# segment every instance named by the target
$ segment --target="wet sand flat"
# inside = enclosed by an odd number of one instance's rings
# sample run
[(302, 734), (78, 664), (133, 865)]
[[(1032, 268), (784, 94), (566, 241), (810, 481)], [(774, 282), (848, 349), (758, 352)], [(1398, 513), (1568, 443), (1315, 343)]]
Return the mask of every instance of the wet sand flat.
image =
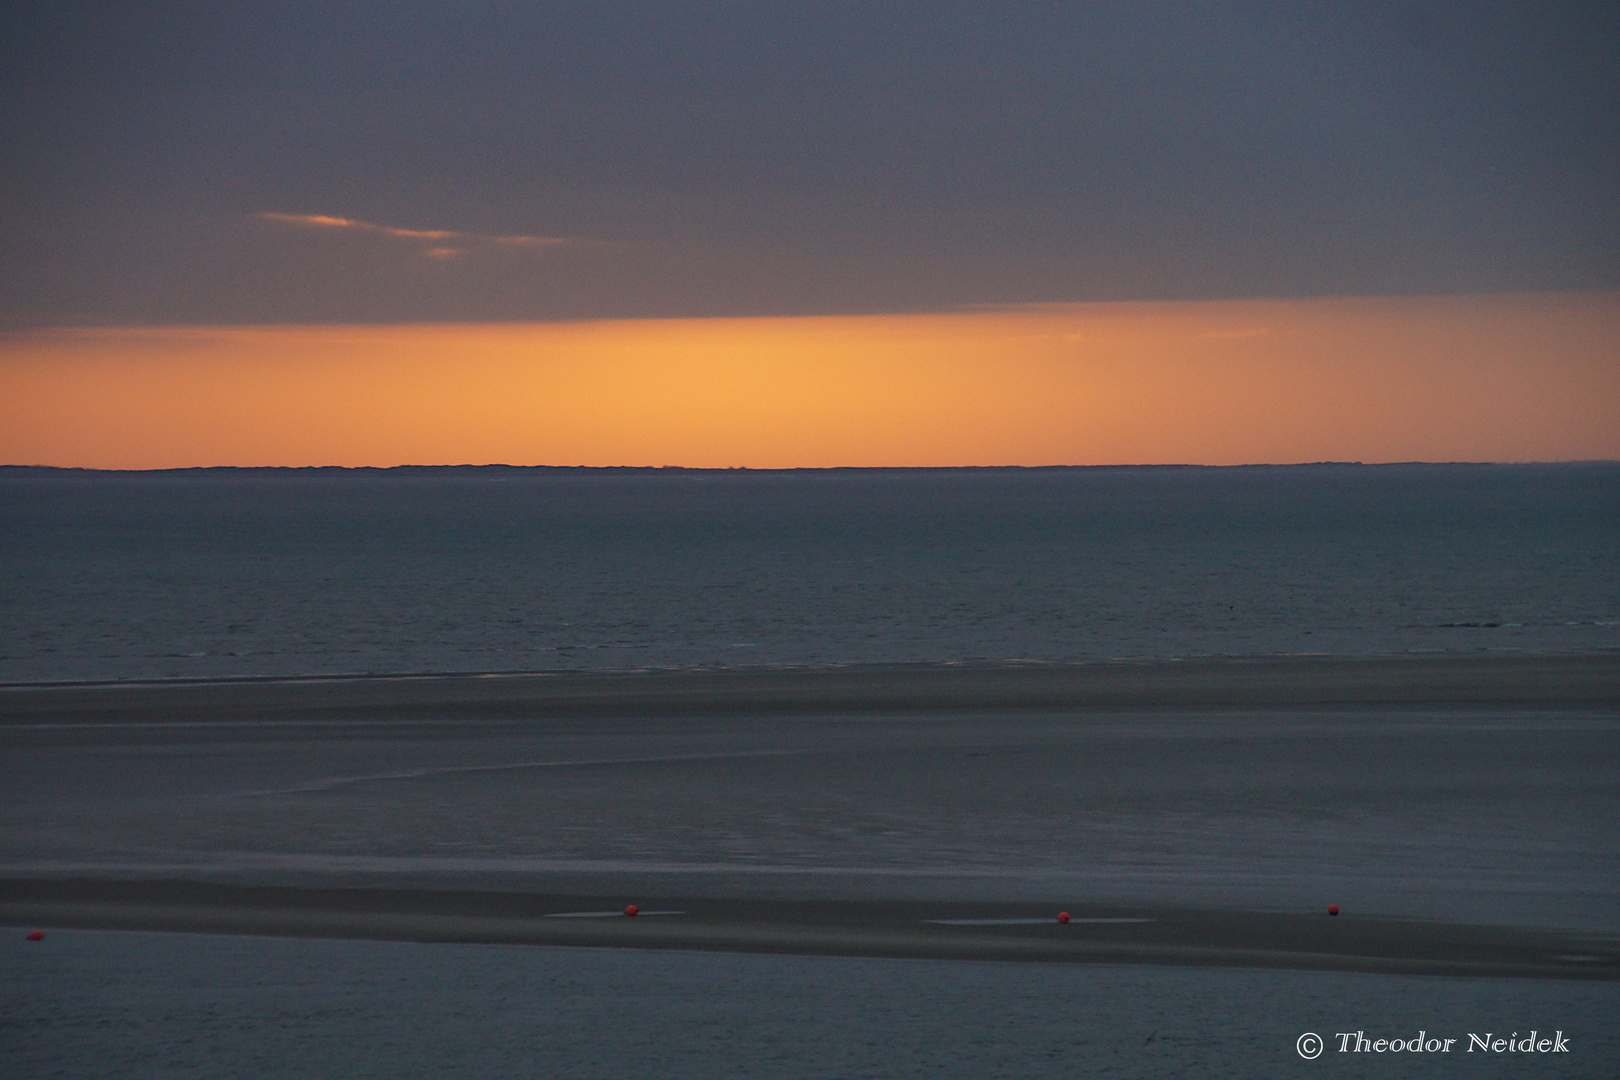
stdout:
[[(1620, 787), (1620, 661), (1591, 655), (1059, 665), (1029, 664), (9, 687), (0, 690), (0, 921), (26, 925), (905, 957), (1198, 964), (1613, 979), (1620, 928)], [(550, 919), (555, 913), (621, 909), (630, 902), (682, 916)]]

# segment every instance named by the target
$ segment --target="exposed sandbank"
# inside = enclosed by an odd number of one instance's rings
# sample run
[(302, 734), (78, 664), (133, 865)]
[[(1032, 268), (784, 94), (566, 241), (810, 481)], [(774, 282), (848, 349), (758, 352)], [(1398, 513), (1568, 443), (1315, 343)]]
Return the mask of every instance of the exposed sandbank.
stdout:
[[(1060, 925), (1054, 909), (1034, 904), (748, 901), (669, 897), (633, 897), (644, 909), (682, 912), (661, 917), (546, 918), (551, 913), (622, 909), (628, 898), (386, 889), (311, 889), (149, 881), (125, 882), (14, 880), (0, 882), (0, 922), (5, 925), (403, 940), (407, 941), (686, 949), (826, 955), (1077, 963), (1134, 963), (1255, 967), (1416, 974), (1620, 980), (1620, 943), (1611, 937), (1545, 931), (1305, 913), (1218, 911), (1159, 908), (1075, 907), (1071, 924)], [(1045, 922), (946, 925), (929, 920), (1021, 917)]]
[(807, 668), (541, 673), (445, 674), (0, 686), (0, 722), (79, 722), (310, 719), (528, 718), (756, 712), (761, 714), (938, 709), (1181, 707), (1451, 706), (1620, 707), (1620, 654), (1494, 655), (1355, 658), (1202, 659), (1166, 662), (1057, 663), (1015, 662), (926, 665), (854, 665)]

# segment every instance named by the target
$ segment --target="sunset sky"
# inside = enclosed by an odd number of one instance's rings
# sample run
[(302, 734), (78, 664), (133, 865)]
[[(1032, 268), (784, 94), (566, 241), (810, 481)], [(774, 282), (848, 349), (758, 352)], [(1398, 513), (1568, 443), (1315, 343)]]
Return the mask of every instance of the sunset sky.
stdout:
[(947, 465), (1620, 458), (1620, 30), (1615, 4), (821, 4), (667, 3), (380, 5), (336, 3), (6, 5), (0, 30), (0, 463), (138, 468), (225, 464)]

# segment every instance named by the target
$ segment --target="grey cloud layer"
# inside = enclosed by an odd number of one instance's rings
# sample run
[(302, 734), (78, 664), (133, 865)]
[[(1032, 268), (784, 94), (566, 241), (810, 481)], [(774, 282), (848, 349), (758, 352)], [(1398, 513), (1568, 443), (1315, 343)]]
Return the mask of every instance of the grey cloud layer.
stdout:
[[(1422, 0), (1354, 5), (995, 3), (781, 5), (605, 1), (590, 5), (375, 5), (336, 0), (233, 7), (180, 3), (13, 6), (0, 39), (0, 145), (8, 182), (1, 196), (0, 314), (14, 324), (82, 319), (124, 321), (476, 319), (934, 309), (976, 303), (1620, 286), (1620, 7), (1611, 4), (1519, 5)], [(377, 245), (315, 245), (297, 228), (263, 228), (265, 210), (310, 209), (350, 224), (324, 227), (487, 258), (399, 258)], [(497, 254), (568, 237), (612, 237), (622, 245), (577, 244), (566, 259), (506, 259)], [(371, 222), (453, 223), (457, 228), (400, 228)]]

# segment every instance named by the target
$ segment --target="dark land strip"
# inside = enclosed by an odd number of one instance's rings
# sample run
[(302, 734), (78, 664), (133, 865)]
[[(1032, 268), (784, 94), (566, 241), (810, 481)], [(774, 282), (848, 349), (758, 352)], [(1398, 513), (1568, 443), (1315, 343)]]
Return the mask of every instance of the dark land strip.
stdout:
[[(1074, 907), (1074, 923), (1059, 925), (1053, 908), (1030, 904), (872, 901), (813, 902), (373, 889), (316, 889), (162, 881), (0, 880), (0, 923), (17, 927), (82, 928), (491, 944), (616, 947), (930, 959), (1198, 965), (1386, 973), (1620, 981), (1620, 939), (1564, 932), (1303, 913), (1103, 907)], [(673, 910), (682, 914), (547, 919), (552, 913), (620, 910), (632, 899), (648, 910)], [(1010, 917), (1049, 918), (1043, 923), (1006, 925), (942, 925), (925, 920)], [(1141, 919), (1133, 922), (1087, 922), (1083, 919)]]
[(1105, 708), (1138, 707), (1257, 708), (1328, 706), (1413, 707), (1437, 706), (1620, 707), (1620, 653), (1560, 655), (1507, 654), (1433, 657), (1212, 659), (1156, 662), (1055, 663), (1016, 662), (580, 673), (518, 673), (369, 676), (0, 686), (0, 724), (306, 720), (523, 719), (652, 715), (781, 714), (938, 709)]

